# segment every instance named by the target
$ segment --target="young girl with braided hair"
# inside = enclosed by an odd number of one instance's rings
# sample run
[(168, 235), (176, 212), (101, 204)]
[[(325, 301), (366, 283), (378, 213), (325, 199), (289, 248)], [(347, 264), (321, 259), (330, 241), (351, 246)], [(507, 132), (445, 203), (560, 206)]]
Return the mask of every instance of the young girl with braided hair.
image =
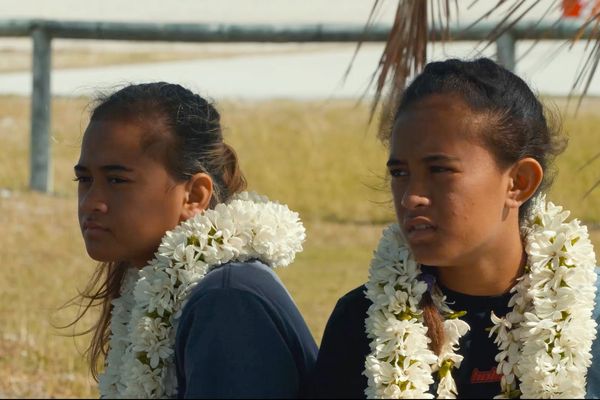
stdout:
[[(75, 168), (79, 202), (79, 220), (88, 255), (101, 263), (83, 294), (87, 304), (80, 318), (92, 307), (99, 306), (100, 313), (88, 351), (92, 373), (99, 378), (100, 395), (104, 398), (127, 397), (143, 398), (172, 397), (298, 397), (304, 394), (307, 378), (316, 358), (316, 345), (300, 313), (272, 268), (290, 264), (301, 247), (306, 234), (296, 212), (256, 194), (244, 192), (246, 184), (233, 149), (223, 141), (219, 112), (205, 99), (176, 84), (156, 82), (127, 86), (101, 99), (93, 111), (83, 138), (80, 158)], [(104, 371), (98, 375), (99, 363), (104, 363)]]
[(470, 61), (451, 60), (429, 63), (407, 88), (396, 111), (388, 143), (389, 155), (387, 162), (397, 222), (386, 229), (371, 263), (369, 282), (340, 298), (327, 324), (318, 357), (313, 390), (314, 397), (375, 398), (490, 398), (496, 396), (507, 398), (599, 397), (600, 393), (600, 344), (595, 340), (599, 315), (596, 285), (596, 259), (586, 228), (543, 196), (550, 181), (550, 161), (564, 148), (561, 138), (550, 127), (539, 100), (519, 77), (486, 58)]

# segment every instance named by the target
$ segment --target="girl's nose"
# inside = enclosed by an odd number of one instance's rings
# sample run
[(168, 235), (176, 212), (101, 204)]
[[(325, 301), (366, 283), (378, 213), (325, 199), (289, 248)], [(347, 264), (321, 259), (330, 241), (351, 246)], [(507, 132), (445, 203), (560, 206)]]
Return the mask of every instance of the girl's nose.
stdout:
[(402, 195), (401, 202), (402, 207), (408, 210), (415, 209), (421, 207), (429, 206), (431, 202), (425, 190), (421, 186), (414, 183), (409, 183), (406, 188)]
[(406, 193), (405, 194), (402, 199), (401, 204), (403, 207), (410, 210), (429, 205), (431, 201), (427, 197), (419, 195)]
[(108, 205), (106, 200), (103, 195), (101, 190), (92, 183), (86, 192), (80, 195), (80, 199), (79, 206), (82, 211), (86, 213), (106, 213), (108, 210)]

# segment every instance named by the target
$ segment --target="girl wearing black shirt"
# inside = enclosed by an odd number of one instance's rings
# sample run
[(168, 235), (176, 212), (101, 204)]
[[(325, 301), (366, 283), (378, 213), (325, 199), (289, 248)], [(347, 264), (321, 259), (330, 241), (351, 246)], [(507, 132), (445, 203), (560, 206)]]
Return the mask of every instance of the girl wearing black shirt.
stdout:
[(319, 397), (453, 398), (484, 397), (598, 397), (600, 393), (598, 358), (596, 335), (595, 258), (585, 227), (567, 220), (568, 213), (546, 201), (542, 193), (548, 187), (550, 162), (564, 147), (556, 131), (548, 125), (541, 103), (520, 78), (486, 58), (471, 61), (450, 60), (430, 63), (407, 88), (397, 108), (389, 138), (385, 138), (389, 148), (388, 170), (398, 223), (386, 229), (371, 263), (369, 282), (340, 298), (327, 324), (317, 362), (312, 395)]

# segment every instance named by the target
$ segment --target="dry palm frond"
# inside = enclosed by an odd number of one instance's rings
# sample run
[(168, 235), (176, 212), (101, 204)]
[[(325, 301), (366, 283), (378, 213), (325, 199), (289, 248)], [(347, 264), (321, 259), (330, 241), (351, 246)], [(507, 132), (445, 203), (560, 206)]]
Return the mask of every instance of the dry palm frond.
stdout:
[[(372, 103), (371, 114), (372, 118), (379, 103), (382, 102), (382, 112), (380, 122), (380, 138), (385, 139), (385, 132), (389, 131), (391, 119), (391, 112), (395, 107), (408, 79), (412, 74), (417, 73), (423, 69), (427, 59), (428, 27), (427, 1), (421, 0), (399, 0), (394, 23), (389, 34), (388, 39), (372, 79), (372, 83), (375, 82), (375, 95)], [(443, 21), (449, 21), (449, 4), (446, 0), (445, 15), (439, 18)], [(367, 24), (372, 24), (374, 12), (372, 11)], [(373, 11), (379, 4), (379, 0), (374, 3)]]
[[(430, 40), (448, 40), (450, 22), (452, 15), (450, 6), (451, 0), (399, 0), (393, 24), (385, 47), (371, 81), (376, 83), (375, 92), (371, 108), (371, 121), (380, 102), (382, 109), (378, 136), (384, 141), (388, 140), (393, 114), (409, 78), (422, 71), (427, 61), (427, 45)], [(550, 11), (565, 5), (557, 0), (497, 0), (494, 5), (473, 22), (466, 30), (489, 18), (498, 16), (499, 20), (484, 40), (484, 48), (495, 42), (498, 38), (512, 29), (538, 5), (547, 9), (533, 26), (537, 25), (545, 19)], [(584, 34), (588, 35), (586, 50), (577, 76), (573, 84), (570, 95), (579, 92), (578, 109), (589, 88), (600, 62), (600, 7), (596, 6), (591, 15), (584, 21), (574, 37), (570, 39), (572, 43), (582, 38)], [(380, 7), (382, 0), (376, 0), (367, 22), (366, 29), (373, 23), (377, 11)], [(453, 0), (455, 7), (455, 14), (458, 19), (458, 0)], [(589, 192), (600, 185), (599, 180)], [(470, 7), (481, 0), (473, 0)], [(557, 20), (551, 27), (555, 27), (561, 20)], [(437, 8), (438, 13), (434, 16), (432, 11)], [(435, 37), (435, 32), (439, 32), (441, 37)]]
[(593, 25), (592, 32), (587, 42), (586, 49), (588, 54), (572, 87), (571, 93), (581, 90), (577, 107), (579, 107), (583, 98), (587, 92), (597, 69), (600, 58), (600, 11), (599, 11), (587, 18), (578, 31), (576, 35), (572, 40), (573, 42), (577, 40), (582, 36), (584, 32), (589, 26)]
[[(569, 99), (574, 95), (578, 93), (578, 100), (575, 109), (577, 111), (588, 91), (593, 78), (597, 71), (600, 60), (600, 9), (595, 9), (582, 23), (577, 32), (571, 39), (567, 39), (565, 43), (571, 42), (571, 46), (577, 41), (581, 39), (588, 30), (589, 34), (579, 70), (571, 88)], [(531, 1), (529, 5), (525, 7), (525, 1), (521, 0), (513, 5), (501, 20), (487, 37), (488, 45), (492, 43), (502, 34), (512, 28), (515, 24), (529, 13), (536, 5), (542, 5), (546, 7), (550, 10), (556, 7), (565, 6), (556, 0), (552, 0), (551, 4), (547, 1)], [(600, 179), (583, 195), (584, 199), (600, 186)], [(583, 168), (590, 165), (600, 157), (600, 152), (586, 162)], [(505, 0), (500, 0), (494, 9), (488, 11), (487, 15), (492, 15)], [(547, 16), (548, 12), (545, 12), (537, 21), (537, 25)], [(552, 25), (554, 28), (560, 21), (560, 17)], [(518, 10), (522, 8), (525, 10)]]
[[(385, 138), (391, 119), (391, 112), (400, 98), (408, 80), (411, 76), (422, 71), (427, 61), (427, 43), (431, 40), (450, 40), (449, 31), (451, 20), (458, 17), (459, 5), (458, 0), (399, 0), (394, 20), (385, 47), (371, 81), (376, 86), (370, 115), (372, 119), (378, 104), (382, 105), (380, 135)], [(485, 20), (496, 17), (498, 21), (483, 43), (484, 48), (494, 43), (500, 36), (514, 28), (517, 23), (530, 15), (536, 7), (544, 7), (545, 11), (533, 26), (538, 24), (547, 17), (549, 12), (561, 7), (561, 0), (497, 0), (493, 5), (466, 28), (467, 30)], [(587, 92), (600, 60), (600, 9), (584, 21), (572, 41), (578, 40), (593, 26), (589, 35), (587, 53), (584, 57), (583, 65), (572, 87), (572, 93), (580, 92), (580, 102)], [(372, 24), (377, 11), (381, 6), (381, 0), (375, 0), (365, 30)], [(469, 7), (481, 2), (473, 0)], [(454, 12), (451, 12), (451, 3), (454, 3)], [(557, 20), (552, 26), (556, 26), (561, 21)]]

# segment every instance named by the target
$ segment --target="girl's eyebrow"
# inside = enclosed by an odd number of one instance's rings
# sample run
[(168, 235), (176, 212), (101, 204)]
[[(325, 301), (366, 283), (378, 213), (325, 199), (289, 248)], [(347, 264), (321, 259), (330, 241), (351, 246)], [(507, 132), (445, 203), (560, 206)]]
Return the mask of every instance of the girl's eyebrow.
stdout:
[[(457, 161), (461, 160), (457, 157), (441, 154), (433, 154), (423, 157), (422, 160), (423, 162), (428, 163), (442, 161)], [(401, 165), (405, 165), (406, 161), (394, 158), (390, 158), (386, 164), (388, 167), (392, 166)]]
[[(105, 165), (100, 167), (100, 171), (101, 170), (105, 172), (131, 172), (135, 171), (131, 168), (122, 165), (116, 164), (108, 164), (110, 165)], [(74, 166), (75, 173), (76, 172), (84, 172), (89, 170), (88, 168), (82, 165), (78, 164)]]
[(447, 154), (433, 154), (425, 157), (424, 156), (422, 160), (427, 163), (439, 161), (457, 161), (461, 160), (458, 157), (446, 155)]
[(406, 162), (395, 158), (391, 158), (387, 161), (386, 166), (388, 167), (398, 165), (405, 165), (406, 163)]
[(116, 171), (119, 172), (131, 172), (135, 171), (131, 168), (122, 165), (114, 164), (110, 164), (112, 165), (107, 165), (100, 167), (101, 170), (107, 172), (112, 172)]

